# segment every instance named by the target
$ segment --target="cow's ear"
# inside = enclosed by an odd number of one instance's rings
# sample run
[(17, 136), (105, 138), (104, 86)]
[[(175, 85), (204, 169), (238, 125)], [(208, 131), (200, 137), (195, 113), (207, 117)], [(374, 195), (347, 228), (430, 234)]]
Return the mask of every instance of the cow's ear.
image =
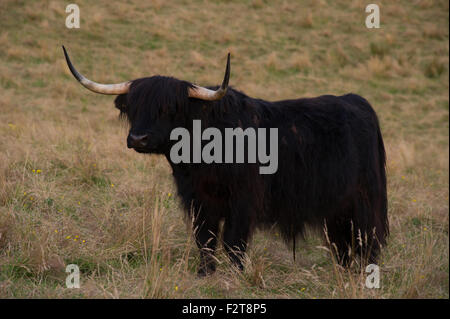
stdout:
[(117, 96), (114, 102), (115, 103), (115, 107), (120, 110), (121, 113), (127, 113), (127, 94), (122, 94)]

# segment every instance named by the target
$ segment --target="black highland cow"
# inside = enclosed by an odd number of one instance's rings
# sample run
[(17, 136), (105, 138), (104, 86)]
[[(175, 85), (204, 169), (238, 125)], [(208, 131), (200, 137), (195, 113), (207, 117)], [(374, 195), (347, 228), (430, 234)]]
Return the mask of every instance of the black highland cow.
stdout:
[[(66, 60), (73, 75), (87, 88), (98, 93), (118, 95), (114, 104), (128, 120), (131, 128), (127, 140), (128, 147), (142, 153), (164, 154), (171, 165), (178, 191), (187, 212), (194, 220), (194, 233), (201, 256), (199, 275), (211, 274), (215, 269), (213, 258), (221, 220), (223, 220), (223, 244), (234, 264), (242, 270), (242, 258), (255, 227), (277, 226), (283, 238), (295, 248), (295, 240), (304, 234), (305, 226), (324, 229), (340, 262), (347, 265), (357, 253), (370, 263), (375, 262), (381, 246), (385, 245), (388, 233), (387, 202), (384, 146), (376, 114), (368, 102), (363, 98), (354, 94), (339, 96), (326, 95), (318, 97), (272, 102), (252, 98), (228, 86), (230, 70), (229, 55), (224, 81), (221, 87), (204, 88), (171, 77), (155, 76), (112, 85), (98, 84), (87, 79), (76, 71), (64, 49)], [(226, 128), (278, 128), (278, 170), (273, 175), (260, 175), (257, 164), (217, 163), (172, 163), (169, 153), (174, 143), (169, 137), (173, 128), (182, 127), (192, 132), (193, 120), (201, 120), (203, 128), (216, 127), (222, 131)]]

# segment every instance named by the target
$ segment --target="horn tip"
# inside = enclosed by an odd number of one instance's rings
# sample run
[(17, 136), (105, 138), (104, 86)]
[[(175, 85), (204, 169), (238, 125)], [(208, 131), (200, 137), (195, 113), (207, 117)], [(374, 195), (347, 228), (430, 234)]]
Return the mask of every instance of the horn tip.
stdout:
[(221, 86), (222, 91), (223, 90), (226, 90), (228, 86), (230, 75), (230, 51), (227, 56), (227, 62), (225, 74), (223, 82)]

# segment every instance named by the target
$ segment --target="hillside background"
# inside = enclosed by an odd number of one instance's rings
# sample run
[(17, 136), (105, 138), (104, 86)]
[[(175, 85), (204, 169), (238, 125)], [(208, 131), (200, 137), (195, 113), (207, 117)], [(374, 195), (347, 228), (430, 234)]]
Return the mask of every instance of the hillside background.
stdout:
[[(449, 298), (448, 222), (449, 218), (449, 62), (448, 1), (380, 1), (381, 29), (366, 29), (365, 1), (265, 1), (261, 0), (211, 1), (99, 1), (75, 0), (81, 11), (81, 29), (65, 28), (67, 1), (35, 1), (1, 0), (0, 5), (0, 297), (89, 298)], [(61, 44), (67, 46), (74, 64), (84, 75), (98, 82), (111, 83), (158, 74), (169, 75), (203, 85), (215, 85), (222, 81), (227, 52), (232, 52), (230, 85), (254, 97), (273, 100), (353, 92), (368, 98), (379, 116), (387, 152), (388, 189), (391, 238), (381, 257), (381, 289), (366, 289), (364, 271), (341, 269), (333, 262), (320, 236), (312, 235), (297, 246), (297, 260), (293, 262), (291, 249), (283, 244), (276, 232), (257, 232), (250, 247), (246, 270), (242, 273), (234, 271), (221, 249), (217, 257), (220, 263), (216, 275), (197, 280), (198, 253), (182, 215), (169, 167), (164, 157), (140, 155), (126, 147), (127, 128), (113, 106), (113, 97), (94, 94), (81, 87), (70, 74), (63, 58)], [(80, 289), (65, 289), (65, 265), (78, 264), (82, 272)]]

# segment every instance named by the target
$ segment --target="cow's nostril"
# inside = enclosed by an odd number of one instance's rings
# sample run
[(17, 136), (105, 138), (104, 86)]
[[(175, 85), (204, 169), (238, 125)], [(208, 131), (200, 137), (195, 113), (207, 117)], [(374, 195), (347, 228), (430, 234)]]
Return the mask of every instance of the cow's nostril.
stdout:
[(148, 134), (139, 135), (135, 135), (130, 133), (129, 135), (128, 142), (128, 146), (131, 147), (136, 147), (141, 148), (146, 146), (147, 144), (148, 138)]

